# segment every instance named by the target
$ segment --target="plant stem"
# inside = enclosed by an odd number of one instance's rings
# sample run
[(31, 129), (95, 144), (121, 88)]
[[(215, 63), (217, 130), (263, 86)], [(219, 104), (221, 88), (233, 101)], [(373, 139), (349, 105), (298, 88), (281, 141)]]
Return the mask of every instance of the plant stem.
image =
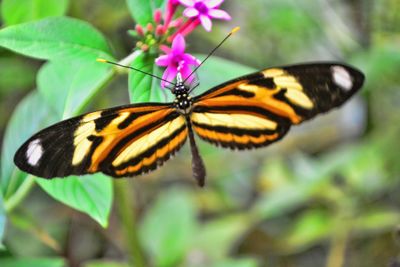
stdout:
[[(347, 240), (348, 240), (349, 230), (347, 226), (343, 226), (343, 228), (338, 231), (334, 232), (331, 241), (326, 267), (342, 267), (344, 264), (345, 253)], [(348, 223), (349, 222), (345, 222), (344, 224)]]
[(133, 197), (133, 191), (129, 183), (129, 179), (120, 179), (114, 181), (115, 199), (118, 205), (118, 210), (121, 222), (122, 222), (122, 231), (125, 241), (129, 255), (129, 261), (131, 266), (138, 267), (142, 267), (146, 266), (145, 264), (143, 251), (141, 247), (138, 235), (138, 230), (136, 222), (134, 208), (130, 204)]
[(142, 55), (142, 51), (141, 50), (137, 50), (135, 51), (123, 59), (118, 62), (118, 64), (129, 66), (141, 53)]
[(8, 213), (12, 211), (28, 194), (33, 187), (34, 183), (35, 183), (34, 178), (33, 176), (29, 175), (28, 175), (25, 180), (13, 195), (4, 202), (4, 207), (6, 212)]

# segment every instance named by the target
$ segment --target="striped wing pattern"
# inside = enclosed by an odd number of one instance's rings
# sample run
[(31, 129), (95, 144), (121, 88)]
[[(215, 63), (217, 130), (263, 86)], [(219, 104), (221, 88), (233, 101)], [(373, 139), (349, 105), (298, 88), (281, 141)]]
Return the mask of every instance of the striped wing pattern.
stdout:
[(218, 86), (195, 98), (195, 102), (191, 118), (194, 130), (203, 139), (214, 144), (235, 149), (244, 149), (265, 146), (283, 137), (289, 129), (292, 124), (298, 124), (313, 117), (319, 113), (323, 113), (342, 104), (349, 98), (361, 87), (364, 78), (362, 74), (353, 68), (340, 64), (306, 64), (277, 68), (268, 69), (233, 80)]
[[(190, 141), (193, 173), (199, 185), (203, 186), (206, 173), (204, 165), (196, 145), (192, 129), (203, 139), (214, 144), (233, 149), (247, 149), (265, 146), (282, 138), (293, 124), (298, 124), (342, 104), (361, 88), (364, 78), (362, 73), (346, 65), (334, 63), (317, 63), (267, 69), (226, 82), (194, 98), (182, 99), (187, 96), (187, 90), (181, 95), (174, 91), (176, 98), (175, 103), (147, 103), (127, 105), (90, 113), (62, 121), (39, 132), (26, 141), (15, 154), (14, 162), (21, 170), (40, 177), (50, 178), (99, 172), (115, 177), (133, 176), (151, 171), (160, 166), (182, 147), (188, 136)], [(187, 104), (190, 99), (191, 106), (187, 109), (180, 109), (179, 104)]]
[(90, 113), (60, 122), (41, 131), (30, 138), (17, 152), (14, 159), (15, 163), (23, 170), (34, 175), (47, 178), (60, 177), (71, 175), (79, 175), (101, 171), (113, 177), (132, 176), (153, 170), (160, 166), (184, 144), (187, 136), (187, 131), (184, 118), (167, 104), (146, 104), (128, 105)]

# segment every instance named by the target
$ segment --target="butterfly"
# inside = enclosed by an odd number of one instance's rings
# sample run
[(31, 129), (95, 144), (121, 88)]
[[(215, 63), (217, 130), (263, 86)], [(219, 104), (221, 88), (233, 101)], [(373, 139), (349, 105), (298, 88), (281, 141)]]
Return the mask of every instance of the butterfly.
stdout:
[(270, 68), (228, 81), (194, 97), (190, 95), (192, 88), (183, 82), (179, 72), (172, 91), (176, 99), (170, 103), (148, 103), (132, 104), (88, 113), (59, 122), (35, 134), (24, 143), (15, 154), (14, 162), (23, 171), (44, 178), (65, 177), (71, 175), (81, 175), (101, 172), (113, 177), (130, 177), (153, 171), (169, 159), (189, 140), (192, 156), (193, 175), (200, 187), (205, 185), (206, 170), (195, 141), (194, 133), (204, 141), (226, 148), (241, 150), (264, 147), (283, 138), (291, 127), (341, 105), (360, 89), (364, 80), (364, 75), (353, 67), (339, 63), (311, 63)]

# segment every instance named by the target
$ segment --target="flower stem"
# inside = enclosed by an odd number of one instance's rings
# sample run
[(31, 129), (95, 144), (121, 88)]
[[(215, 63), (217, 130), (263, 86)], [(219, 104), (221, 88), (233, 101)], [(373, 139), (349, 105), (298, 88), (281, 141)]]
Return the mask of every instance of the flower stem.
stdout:
[(143, 52), (139, 49), (135, 51), (123, 59), (118, 62), (118, 64), (128, 66)]
[(126, 179), (120, 179), (118, 180), (114, 180), (115, 198), (118, 205), (118, 210), (120, 218), (122, 225), (122, 233), (124, 237), (128, 252), (129, 258), (130, 266), (141, 267), (146, 266), (145, 263), (143, 251), (140, 243), (138, 234), (138, 230), (136, 222), (134, 209), (130, 203), (133, 198), (133, 191), (129, 183), (130, 180)]

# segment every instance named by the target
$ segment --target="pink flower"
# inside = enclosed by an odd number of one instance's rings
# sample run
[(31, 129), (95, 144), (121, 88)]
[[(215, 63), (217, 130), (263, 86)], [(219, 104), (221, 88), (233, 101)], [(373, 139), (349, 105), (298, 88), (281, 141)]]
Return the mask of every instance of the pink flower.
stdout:
[[(201, 62), (193, 56), (185, 52), (185, 41), (184, 37), (179, 33), (173, 40), (171, 48), (164, 46), (160, 47), (166, 54), (158, 57), (155, 62), (158, 66), (167, 67), (163, 74), (163, 79), (173, 82), (179, 70), (184, 80), (190, 75), (192, 71), (190, 66), (198, 66)], [(161, 85), (164, 89), (166, 82), (162, 80)], [(190, 84), (192, 77), (188, 81)]]
[(198, 18), (206, 31), (211, 31), (212, 23), (211, 19), (216, 19), (229, 20), (231, 19), (230, 15), (226, 12), (218, 8), (224, 0), (178, 0), (181, 4), (187, 7), (183, 13), (186, 17), (194, 19), (194, 18)]

